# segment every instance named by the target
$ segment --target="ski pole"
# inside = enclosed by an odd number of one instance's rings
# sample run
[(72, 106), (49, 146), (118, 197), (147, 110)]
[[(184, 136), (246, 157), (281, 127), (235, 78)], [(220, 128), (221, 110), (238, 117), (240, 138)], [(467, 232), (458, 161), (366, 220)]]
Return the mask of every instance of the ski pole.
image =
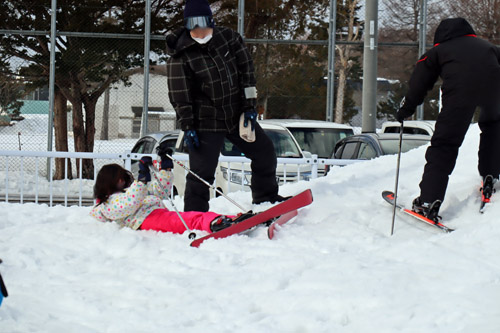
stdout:
[(190, 173), (199, 180), (206, 185), (211, 189), (216, 191), (218, 194), (222, 196), (229, 201), (243, 212), (248, 211), (247, 209), (246, 209), (230, 198), (221, 191), (214, 186), (209, 183), (194, 172), (189, 168), (179, 161), (168, 154), (166, 154), (167, 157)]
[[(167, 195), (168, 199), (184, 226), (189, 233), (188, 238), (191, 239), (195, 239), (196, 237), (196, 233), (187, 226), (187, 224), (180, 214), (180, 213), (176, 207), (170, 195)], [(158, 178), (159, 178), (156, 172), (156, 170), (151, 164), (150, 169), (150, 171), (154, 176), (159, 186), (162, 188), (164, 192), (167, 192), (161, 183)]]
[(391, 235), (392, 237), (394, 231), (395, 219), (397, 203), (398, 185), (399, 180), (400, 162), (401, 158), (402, 144), (404, 127), (404, 123), (402, 120), (401, 124), (399, 140), (399, 145), (397, 161), (396, 176), (395, 184), (394, 199), (393, 212), (391, 230)]

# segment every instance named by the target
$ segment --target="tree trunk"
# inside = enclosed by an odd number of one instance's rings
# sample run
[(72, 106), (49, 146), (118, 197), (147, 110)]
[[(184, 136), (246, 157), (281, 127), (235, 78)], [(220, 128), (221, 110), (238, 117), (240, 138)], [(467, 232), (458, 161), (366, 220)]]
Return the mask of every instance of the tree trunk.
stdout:
[[(93, 98), (83, 97), (83, 103), (85, 110), (85, 143), (85, 152), (93, 152), (94, 148), (95, 130), (95, 113), (96, 105), (98, 98)], [(85, 178), (90, 179), (94, 179), (94, 167), (93, 160), (89, 159), (85, 159), (83, 162), (83, 174)]]
[[(74, 144), (75, 152), (85, 152), (85, 138), (83, 112), (83, 107), (81, 99), (77, 100), (72, 101), (73, 111), (73, 122)], [(80, 159), (76, 159), (76, 163), (77, 175), (80, 176)], [(82, 177), (85, 178), (85, 174), (84, 176), (82, 172)]]
[(347, 76), (346, 78), (346, 70), (347, 69), (342, 66), (339, 70), (338, 74), (339, 76), (337, 91), (336, 102), (335, 114), (335, 118), (334, 122), (342, 124), (343, 123), (343, 119), (344, 107), (343, 108), (345, 92)]
[[(56, 151), (61, 151), (68, 152), (67, 123), (67, 100), (61, 92), (56, 88), (54, 98), (54, 123), (55, 141), (55, 145)], [(65, 159), (55, 159), (56, 172), (55, 170), (54, 180), (59, 180), (64, 179), (65, 175)], [(67, 173), (68, 179), (72, 179), (72, 174), (71, 159), (68, 159), (67, 169)]]
[[(73, 104), (73, 125), (75, 148), (75, 152), (93, 152), (95, 131), (95, 107), (97, 100), (82, 96), (79, 103)], [(94, 179), (94, 167), (92, 159), (82, 159), (82, 178), (87, 179)], [(79, 160), (77, 160), (77, 169), (80, 173), (80, 167)], [(85, 112), (85, 118), (84, 115), (84, 110)]]
[(107, 88), (104, 95), (104, 101), (103, 114), (101, 130), (100, 139), (103, 140), (109, 140), (109, 106), (110, 92), (110, 88)]

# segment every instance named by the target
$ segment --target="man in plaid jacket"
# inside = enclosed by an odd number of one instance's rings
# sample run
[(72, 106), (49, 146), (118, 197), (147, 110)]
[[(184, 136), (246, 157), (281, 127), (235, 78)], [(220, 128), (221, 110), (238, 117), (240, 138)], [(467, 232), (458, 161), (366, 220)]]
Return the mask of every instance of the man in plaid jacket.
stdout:
[[(251, 185), (253, 202), (257, 204), (266, 201), (275, 202), (285, 200), (278, 193), (276, 174), (277, 161), (273, 144), (256, 121), (258, 116), (255, 110), (257, 93), (252, 59), (240, 35), (228, 28), (214, 26), (211, 8), (206, 0), (187, 0), (184, 12), (184, 20), (185, 26), (167, 36), (167, 51), (170, 57), (167, 63), (169, 98), (176, 111), (181, 128), (185, 132), (184, 140), (189, 149), (190, 169), (210, 183), (212, 183), (225, 137), (241, 150), (251, 160), (252, 176)], [(186, 178), (184, 211), (208, 211), (209, 188), (189, 173)], [(255, 141), (247, 142), (240, 137), (239, 120), (244, 113), (244, 127), (251, 126), (251, 130), (255, 132)]]

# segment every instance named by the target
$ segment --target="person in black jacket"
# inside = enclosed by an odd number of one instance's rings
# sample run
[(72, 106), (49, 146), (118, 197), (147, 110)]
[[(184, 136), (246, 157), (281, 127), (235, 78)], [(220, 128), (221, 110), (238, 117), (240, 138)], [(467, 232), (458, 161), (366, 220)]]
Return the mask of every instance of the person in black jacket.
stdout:
[[(444, 199), (449, 177), (454, 168), (459, 150), (476, 109), (481, 109), (479, 124), (481, 131), (479, 151), (479, 172), (483, 179), (483, 196), (491, 195), (494, 181), (498, 179), (500, 168), (500, 52), (497, 47), (486, 41), (476, 37), (474, 30), (464, 18), (443, 19), (435, 32), (434, 47), (419, 58), (409, 82), (409, 89), (396, 116), (400, 122), (414, 113), (417, 106), (422, 103), (427, 92), (431, 88), (440, 76), (442, 80), (442, 109), (437, 119), (430, 146), (426, 153), (426, 163), (420, 186), (421, 194), (413, 201), (413, 210), (437, 221), (440, 204)], [(488, 189), (489, 193), (484, 192)]]
[[(252, 175), (251, 184), (253, 202), (258, 204), (266, 201), (275, 202), (285, 200), (278, 193), (276, 174), (277, 160), (273, 144), (257, 122), (256, 103), (257, 92), (252, 59), (240, 35), (229, 28), (215, 26), (210, 7), (206, 0), (188, 0), (185, 5), (184, 16), (185, 26), (167, 36), (167, 51), (170, 56), (167, 63), (168, 88), (170, 101), (174, 107), (189, 150), (190, 169), (211, 184), (214, 180), (214, 175), (225, 137), (241, 150), (251, 161)], [(191, 174), (187, 174), (184, 203), (184, 211), (208, 211), (209, 189)], [(241, 138), (239, 121), (243, 113), (244, 130), (252, 131), (253, 143)]]

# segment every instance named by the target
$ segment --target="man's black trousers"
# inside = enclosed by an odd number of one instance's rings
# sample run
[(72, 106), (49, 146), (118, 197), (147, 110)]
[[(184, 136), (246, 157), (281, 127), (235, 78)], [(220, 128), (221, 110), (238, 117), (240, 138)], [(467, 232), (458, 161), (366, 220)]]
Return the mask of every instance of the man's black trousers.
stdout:
[[(200, 144), (198, 148), (190, 150), (189, 155), (189, 161), (191, 170), (212, 185), (214, 181), (216, 168), (218, 163), (218, 159), (226, 137), (230, 141), (239, 148), (242, 153), (251, 160), (252, 177), (251, 182), (252, 197), (254, 202), (259, 202), (271, 200), (277, 196), (278, 192), (278, 186), (276, 178), (276, 171), (277, 161), (273, 143), (264, 132), (257, 122), (255, 128), (256, 140), (252, 143), (247, 142), (240, 138), (238, 130), (232, 133), (222, 132), (207, 132), (199, 131), (197, 132)], [(184, 201), (184, 211), (200, 211), (205, 212), (209, 210), (209, 204), (210, 192), (208, 186), (199, 181), (196, 177), (189, 173), (186, 178), (186, 183)]]
[[(431, 145), (427, 150), (426, 155), (426, 163), (423, 176), (420, 185), (421, 193), (420, 197), (423, 202), (431, 203), (436, 200), (444, 200), (449, 177), (455, 166), (459, 149), (464, 139), (466, 133), (469, 127), (476, 108), (475, 106), (460, 106), (462, 107), (444, 108), (439, 115), (436, 123), (434, 135), (432, 136)], [(483, 177), (490, 175), (498, 179), (500, 168), (500, 108), (498, 105), (481, 107), (481, 112), (479, 120), (479, 125), (481, 132), (479, 150), (479, 165), (478, 163), (479, 174)]]

